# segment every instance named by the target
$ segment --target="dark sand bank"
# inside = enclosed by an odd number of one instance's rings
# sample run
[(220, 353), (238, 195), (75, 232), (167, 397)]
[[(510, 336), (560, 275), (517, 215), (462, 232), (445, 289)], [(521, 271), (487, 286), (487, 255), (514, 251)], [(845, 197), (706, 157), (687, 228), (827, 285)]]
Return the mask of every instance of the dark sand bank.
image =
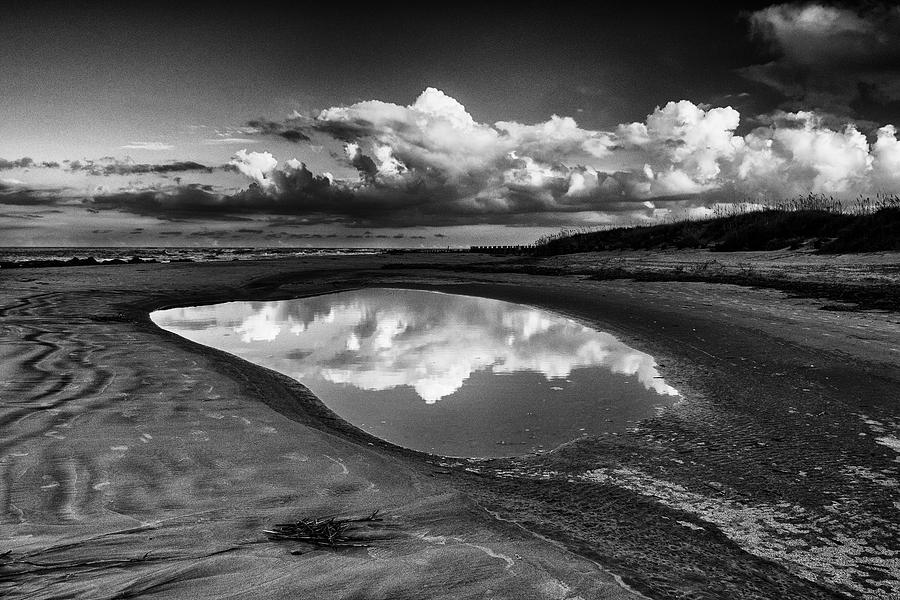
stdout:
[[(402, 255), (230, 263), (125, 265), (0, 271), (0, 410), (0, 514), (2, 518), (0, 590), (5, 597), (119, 597), (550, 598), (789, 598), (890, 597), (900, 583), (900, 462), (900, 317), (896, 312), (820, 310), (835, 300), (790, 297), (782, 291), (700, 282), (597, 280), (584, 271), (602, 257), (558, 257), (537, 265), (553, 276), (525, 273), (514, 260), (462, 254)], [(481, 295), (547, 307), (612, 333), (656, 357), (666, 380), (684, 393), (685, 402), (625, 435), (581, 440), (544, 455), (492, 461), (444, 461), (387, 445), (339, 420), (293, 380), (158, 330), (146, 315), (154, 308), (240, 299), (272, 299), (322, 293), (366, 285), (397, 285)], [(263, 528), (295, 518), (375, 510), (384, 510), (394, 538), (366, 549), (318, 550), (266, 540)], [(875, 267), (857, 267), (859, 285), (895, 286), (898, 282)], [(819, 261), (817, 281), (841, 265), (835, 257)]]

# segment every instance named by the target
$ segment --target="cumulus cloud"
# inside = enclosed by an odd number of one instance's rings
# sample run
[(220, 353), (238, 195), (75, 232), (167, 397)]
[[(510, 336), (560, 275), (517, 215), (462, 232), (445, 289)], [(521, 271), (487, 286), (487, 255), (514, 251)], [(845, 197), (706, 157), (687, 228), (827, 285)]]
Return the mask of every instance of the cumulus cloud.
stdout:
[(880, 129), (873, 144), (852, 124), (835, 130), (825, 124), (826, 119), (813, 111), (777, 112), (762, 126), (743, 136), (733, 135), (739, 123), (739, 114), (732, 108), (704, 109), (684, 100), (659, 108), (648, 117), (646, 124), (636, 123), (620, 127), (619, 135), (624, 144), (631, 144), (645, 151), (644, 179), (634, 179), (632, 193), (649, 198), (674, 194), (702, 194), (706, 197), (721, 195), (770, 201), (810, 193), (835, 195), (841, 197), (897, 191), (899, 182), (894, 168), (900, 156), (895, 127), (889, 125)]
[(809, 192), (839, 195), (854, 195), (858, 193), (874, 193), (880, 184), (873, 172), (875, 158), (871, 153), (866, 137), (851, 125), (838, 132), (823, 126), (813, 112), (782, 113), (783, 124), (760, 128), (747, 135), (736, 161), (735, 186), (763, 195), (767, 192), (783, 196), (795, 195)]
[(724, 163), (731, 161), (742, 144), (741, 139), (733, 134), (740, 120), (739, 112), (730, 107), (705, 109), (685, 100), (678, 102), (671, 102), (650, 114), (644, 123), (634, 123), (618, 126), (617, 137), (624, 146), (640, 150), (645, 158), (643, 169), (644, 177), (631, 181), (631, 191), (634, 196), (648, 197), (700, 193), (719, 186)]
[(893, 125), (884, 126), (870, 139), (852, 125), (836, 128), (815, 111), (778, 112), (746, 135), (736, 135), (741, 116), (735, 108), (703, 106), (684, 100), (657, 107), (644, 121), (620, 125), (611, 131), (584, 130), (571, 118), (554, 116), (544, 123), (528, 125), (507, 121), (490, 124), (478, 123), (458, 101), (431, 87), (408, 107), (373, 100), (324, 110), (311, 122), (314, 128), (344, 141), (345, 161), (359, 172), (359, 178), (337, 179), (328, 173), (315, 174), (296, 158), (281, 162), (272, 153), (241, 150), (234, 154), (229, 167), (249, 178), (248, 188), (230, 195), (196, 187), (173, 192), (151, 192), (93, 199), (96, 206), (146, 213), (177, 212), (181, 217), (257, 213), (301, 216), (307, 223), (338, 222), (353, 226), (449, 225), (483, 223), (550, 225), (656, 218), (672, 209), (687, 210), (732, 198), (772, 201), (810, 192), (846, 196), (899, 191), (900, 146)]
[(897, 129), (892, 125), (886, 125), (878, 130), (876, 140), (872, 148), (872, 165), (875, 178), (887, 190), (893, 190), (900, 189), (900, 142), (897, 138)]
[(380, 170), (396, 172), (399, 165), (408, 170), (435, 168), (462, 182), (467, 175), (495, 169), (508, 161), (510, 152), (516, 152), (541, 161), (586, 162), (606, 155), (611, 141), (605, 133), (580, 129), (572, 118), (554, 116), (544, 124), (524, 125), (514, 122), (499, 122), (493, 125), (478, 123), (457, 100), (434, 88), (427, 88), (410, 107), (377, 101), (362, 102), (346, 107), (337, 107), (323, 110), (315, 120), (314, 127), (349, 143), (365, 139), (373, 140), (375, 152), (380, 151), (387, 160), (381, 160)]
[(273, 189), (276, 185), (272, 176), (279, 162), (268, 152), (248, 152), (244, 149), (237, 152), (234, 156), (230, 164), (235, 167), (238, 171), (253, 180), (264, 190), (268, 190)]
[(753, 32), (767, 46), (775, 57), (770, 62), (749, 67), (742, 71), (745, 76), (774, 88), (791, 100), (793, 105), (846, 115), (854, 115), (854, 106), (861, 102), (884, 103), (900, 100), (900, 6), (869, 4), (859, 10), (816, 3), (775, 5), (752, 13), (749, 18)]

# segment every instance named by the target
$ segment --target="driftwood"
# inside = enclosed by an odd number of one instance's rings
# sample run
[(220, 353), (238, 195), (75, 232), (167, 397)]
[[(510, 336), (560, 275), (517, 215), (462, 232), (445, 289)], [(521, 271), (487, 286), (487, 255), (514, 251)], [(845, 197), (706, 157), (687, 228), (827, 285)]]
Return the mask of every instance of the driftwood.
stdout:
[(263, 531), (271, 539), (277, 541), (297, 541), (317, 546), (335, 548), (357, 548), (368, 547), (372, 541), (386, 538), (378, 531), (387, 527), (382, 524), (383, 520), (379, 515), (379, 510), (375, 510), (371, 514), (359, 517), (334, 517), (307, 519), (301, 519), (292, 523), (275, 524), (271, 529)]

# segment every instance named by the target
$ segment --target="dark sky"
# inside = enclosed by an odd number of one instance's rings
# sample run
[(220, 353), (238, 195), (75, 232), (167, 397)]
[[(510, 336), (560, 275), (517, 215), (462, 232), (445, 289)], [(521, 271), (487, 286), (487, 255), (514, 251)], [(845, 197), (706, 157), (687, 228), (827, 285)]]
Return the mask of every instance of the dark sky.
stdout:
[(429, 85), (443, 90), (464, 104), (480, 121), (514, 120), (537, 123), (552, 114), (577, 115), (581, 126), (599, 128), (644, 118), (657, 104), (685, 98), (698, 102), (718, 102), (752, 90), (760, 110), (772, 105), (772, 95), (734, 72), (766, 55), (749, 37), (745, 14), (754, 6), (732, 7), (725, 3), (593, 4), (569, 8), (548, 3), (517, 3), (514, 8), (458, 5), (445, 8), (427, 5), (372, 3), (368, 10), (334, 12), (315, 3), (248, 6), (223, 3), (165, 6), (154, 3), (67, 3), (62, 7), (33, 1), (7, 8), (0, 25), (0, 78), (5, 81), (4, 106), (21, 123), (11, 127), (24, 144), (37, 133), (59, 142), (59, 122), (80, 131), (96, 130), (94, 135), (157, 134), (161, 126), (216, 120), (239, 122), (258, 116), (279, 117), (295, 109), (310, 110), (375, 98), (405, 104)]
[[(718, 125), (742, 137), (761, 126), (824, 130), (841, 133), (852, 122), (873, 148), (880, 126), (900, 121), (900, 9), (885, 4), (657, 3), (518, 3), (513, 6), (378, 2), (353, 8), (317, 3), (227, 5), (223, 3), (27, 3), (5, 7), (0, 24), (0, 156), (8, 162), (27, 157), (61, 166), (0, 170), (0, 207), (56, 208), (74, 214), (75, 200), (120, 193), (166, 193), (165, 209), (115, 207), (121, 228), (107, 211), (98, 231), (123, 229), (128, 219), (187, 220), (201, 228), (220, 229), (236, 205), (231, 197), (259, 179), (236, 167), (221, 169), (238, 150), (272, 153), (281, 166), (292, 157), (307, 164), (312, 175), (366, 183), (367, 188), (320, 193), (293, 185), (288, 196), (316, 207), (310, 214), (299, 208), (275, 211), (336, 228), (421, 226), (428, 223), (490, 231), (529, 228), (605, 222), (605, 214), (629, 213), (620, 203), (678, 197), (682, 207), (693, 208), (709, 201), (683, 202), (683, 196), (727, 188), (735, 177), (711, 185), (709, 159), (723, 172), (737, 169), (732, 150), (686, 164), (685, 156), (663, 157), (649, 140), (618, 132), (607, 145), (618, 159), (576, 160), (571, 146), (506, 139), (483, 165), (466, 167), (463, 183), (433, 182), (435, 142), (446, 156), (457, 156), (440, 142), (392, 122), (373, 128), (359, 126), (373, 115), (340, 116), (354, 127), (351, 138), (317, 119), (321, 110), (374, 99), (406, 108), (430, 87), (457, 101), (478, 125), (511, 122), (526, 125), (544, 124), (554, 115), (573, 118), (582, 131), (615, 133), (620, 124), (645, 121), (656, 108), (683, 99), (702, 110), (730, 106), (740, 114), (739, 123)], [(595, 194), (576, 209), (557, 210), (560, 193), (540, 184), (540, 192), (522, 200), (521, 172), (509, 171), (528, 156), (557, 171), (542, 178), (563, 176), (571, 193), (571, 168), (589, 167), (607, 174), (651, 167), (650, 188), (625, 183), (617, 198)], [(65, 161), (101, 161), (110, 164), (159, 165), (190, 161), (211, 167), (213, 172), (187, 170), (153, 179), (161, 170), (126, 173), (121, 169), (71, 169)], [(373, 215), (328, 210), (328, 202), (347, 202), (344, 191), (355, 199), (375, 193), (381, 203)], [(394, 206), (410, 207), (412, 189), (430, 206), (408, 225), (391, 213)], [(224, 200), (222, 213), (208, 197), (198, 218), (195, 203), (178, 204), (188, 185)], [(377, 146), (390, 146), (406, 170), (402, 183), (375, 154)], [(38, 223), (19, 214), (12, 230), (19, 244)], [(694, 134), (668, 131), (668, 145), (692, 147)], [(242, 218), (260, 219), (273, 213), (246, 207), (254, 200), (242, 198)], [(97, 242), (120, 243), (119, 234), (96, 234)], [(360, 145), (358, 162), (342, 147), (348, 142)], [(810, 191), (830, 191), (813, 177), (805, 185)], [(802, 169), (787, 165), (779, 176), (795, 178)], [(268, 196), (288, 193), (281, 184), (268, 187)], [(356, 174), (366, 158), (378, 168)], [(681, 170), (695, 185), (676, 185)], [(269, 129), (246, 125), (261, 118), (270, 123)], [(79, 227), (88, 228), (88, 215), (77, 214)], [(701, 114), (699, 129), (701, 137), (710, 135)], [(515, 206), (504, 218), (499, 205)]]

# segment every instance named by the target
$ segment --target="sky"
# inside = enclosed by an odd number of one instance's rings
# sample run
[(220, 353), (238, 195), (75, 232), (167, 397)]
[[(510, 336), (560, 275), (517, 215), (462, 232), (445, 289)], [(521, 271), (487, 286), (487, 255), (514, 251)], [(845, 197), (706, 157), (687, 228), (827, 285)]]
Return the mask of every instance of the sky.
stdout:
[(5, 7), (0, 29), (0, 246), (436, 246), (525, 243), (565, 228), (607, 227), (705, 215), (721, 204), (774, 202), (812, 193), (850, 199), (900, 192), (900, 6), (888, 3), (628, 3), (577, 5), (520, 2), (514, 8), (382, 2), (361, 8), (302, 3), (224, 6), (220, 3), (50, 3), (37, 1)]

